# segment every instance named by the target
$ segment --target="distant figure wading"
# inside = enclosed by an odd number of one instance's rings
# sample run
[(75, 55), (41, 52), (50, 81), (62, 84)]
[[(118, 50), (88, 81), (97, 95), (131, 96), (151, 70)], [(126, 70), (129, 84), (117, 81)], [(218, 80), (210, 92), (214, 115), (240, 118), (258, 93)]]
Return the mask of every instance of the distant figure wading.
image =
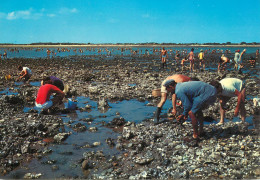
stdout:
[(162, 67), (163, 69), (165, 65), (167, 68), (166, 62), (167, 57), (168, 59), (167, 55), (168, 57), (167, 50), (165, 50), (164, 46), (161, 51), (161, 59), (162, 63)]
[(190, 72), (194, 71), (194, 49), (193, 47), (188, 55), (188, 59), (190, 62)]

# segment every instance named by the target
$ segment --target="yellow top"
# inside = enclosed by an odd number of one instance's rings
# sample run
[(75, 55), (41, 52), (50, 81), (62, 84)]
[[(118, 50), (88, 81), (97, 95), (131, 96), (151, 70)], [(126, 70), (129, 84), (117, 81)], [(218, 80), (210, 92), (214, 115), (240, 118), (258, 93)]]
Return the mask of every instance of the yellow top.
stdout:
[(198, 55), (200, 60), (204, 58), (203, 56), (203, 52), (200, 52)]

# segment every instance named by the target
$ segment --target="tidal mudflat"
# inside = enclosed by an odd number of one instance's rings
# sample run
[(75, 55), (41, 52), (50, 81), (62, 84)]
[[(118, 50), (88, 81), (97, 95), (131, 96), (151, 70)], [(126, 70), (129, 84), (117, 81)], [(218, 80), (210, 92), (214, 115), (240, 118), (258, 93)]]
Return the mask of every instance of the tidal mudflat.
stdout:
[[(162, 111), (161, 124), (153, 125), (153, 114), (160, 99), (151, 95), (152, 90), (160, 87), (161, 82), (167, 76), (181, 72), (181, 67), (169, 59), (167, 69), (160, 69), (160, 60), (158, 55), (141, 56), (131, 55), (125, 56), (117, 55), (113, 56), (101, 55), (86, 55), (51, 58), (14, 58), (6, 60), (1, 60), (0, 85), (0, 166), (1, 178), (67, 178), (128, 179), (187, 178), (259, 178), (260, 174), (259, 161), (260, 144), (259, 139), (259, 109), (253, 106), (252, 98), (259, 96), (259, 73), (257, 68), (253, 69), (246, 68), (242, 74), (235, 72), (230, 68), (224, 73), (217, 74), (215, 61), (208, 62), (206, 71), (189, 73), (187, 69), (183, 74), (198, 78), (202, 81), (208, 82), (213, 79), (221, 79), (225, 77), (235, 77), (246, 81), (247, 87), (247, 95), (246, 104), (247, 116), (246, 123), (242, 124), (238, 117), (234, 118), (233, 113), (236, 99), (231, 99), (226, 116), (226, 123), (222, 126), (215, 125), (219, 119), (219, 107), (217, 102), (203, 112), (205, 116), (210, 117), (205, 126), (205, 136), (195, 145), (189, 138), (192, 134), (192, 127), (189, 120), (182, 126), (178, 125), (175, 119), (167, 113), (172, 104), (168, 99)], [(61, 107), (50, 114), (41, 114), (33, 109), (37, 91), (40, 85), (39, 83), (45, 75), (53, 75), (59, 77), (70, 87), (66, 97), (73, 98), (78, 101), (78, 107), (74, 110), (66, 109), (66, 98), (64, 101), (65, 107)], [(16, 81), (17, 67), (20, 64), (31, 68), (33, 75), (28, 84)], [(12, 74), (10, 81), (4, 78), (7, 74)], [(177, 112), (182, 113), (181, 106)]]

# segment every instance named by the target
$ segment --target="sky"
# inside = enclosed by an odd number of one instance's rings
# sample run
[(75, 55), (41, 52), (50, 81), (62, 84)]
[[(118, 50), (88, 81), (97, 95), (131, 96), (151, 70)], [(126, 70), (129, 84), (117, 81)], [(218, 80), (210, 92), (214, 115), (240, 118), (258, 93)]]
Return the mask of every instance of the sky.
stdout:
[(96, 44), (101, 43), (147, 43), (151, 42), (158, 43), (221, 43), (260, 42), (260, 0), (187, 0), (80, 0), (0, 0), (0, 43), (28, 44), (42, 42), (65, 43), (92, 43)]

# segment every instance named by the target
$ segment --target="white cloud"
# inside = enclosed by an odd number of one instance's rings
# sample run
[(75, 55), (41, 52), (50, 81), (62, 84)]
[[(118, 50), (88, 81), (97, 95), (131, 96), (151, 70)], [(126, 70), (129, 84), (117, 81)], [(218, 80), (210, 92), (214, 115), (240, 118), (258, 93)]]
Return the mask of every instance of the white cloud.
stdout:
[(148, 14), (144, 14), (143, 13), (142, 18), (150, 18), (150, 15)]
[(7, 19), (9, 20), (16, 19), (15, 14), (15, 12), (10, 12), (9, 14), (8, 12)]
[(19, 19), (37, 19), (42, 16), (42, 13), (34, 13), (34, 11), (31, 7), (29, 10), (14, 11), (7, 13), (6, 18), (6, 19), (10, 20)]
[(118, 23), (119, 21), (117, 19), (111, 18), (107, 20), (109, 21), (107, 22), (112, 23)]
[(149, 21), (149, 19), (151, 20), (155, 20), (159, 19), (155, 16), (152, 15), (154, 14), (145, 13), (147, 14), (143, 14), (140, 16), (144, 19), (148, 19)]
[[(0, 19), (4, 18), (5, 19), (9, 20), (24, 19), (40, 19), (42, 17), (48, 17), (52, 18), (56, 16), (57, 16), (57, 14), (50, 12), (43, 8), (37, 11), (31, 8), (27, 10), (22, 10), (14, 11), (6, 13), (4, 13), (0, 12)], [(58, 11), (60, 15), (61, 14), (69, 14), (76, 13), (79, 11), (75, 8), (70, 9), (65, 7), (66, 8), (62, 8)]]
[(57, 16), (54, 14), (47, 14), (48, 17), (52, 17), (50, 18)]
[(75, 8), (74, 8), (72, 9), (71, 10), (72, 13), (77, 13), (79, 11)]
[(79, 11), (75, 8), (70, 9), (68, 8), (64, 7), (60, 9), (59, 12), (61, 14), (65, 14), (76, 13)]

